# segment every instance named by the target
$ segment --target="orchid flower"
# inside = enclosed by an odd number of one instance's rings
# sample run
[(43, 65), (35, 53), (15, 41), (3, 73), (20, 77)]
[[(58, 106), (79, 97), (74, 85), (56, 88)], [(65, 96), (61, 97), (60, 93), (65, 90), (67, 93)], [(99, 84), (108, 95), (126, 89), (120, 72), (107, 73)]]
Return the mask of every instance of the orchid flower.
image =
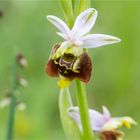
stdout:
[[(103, 107), (103, 113), (101, 113), (95, 110), (91, 109), (89, 109), (89, 113), (90, 119), (92, 130), (96, 132), (100, 132), (106, 130), (116, 130), (121, 127), (124, 126), (128, 127), (126, 128), (131, 128), (132, 123), (133, 124), (136, 125), (137, 123), (130, 117), (111, 117), (111, 115), (108, 109), (104, 106)], [(67, 110), (70, 117), (79, 125), (80, 129), (82, 128), (81, 123), (79, 109), (78, 107), (70, 107), (72, 108), (68, 108), (68, 110)]]
[(88, 34), (91, 30), (95, 23), (97, 16), (97, 12), (94, 8), (90, 8), (80, 13), (80, 14), (76, 19), (74, 25), (71, 30), (68, 26), (67, 26), (65, 22), (64, 22), (56, 16), (48, 15), (47, 18), (52, 24), (58, 28), (59, 32), (56, 33), (64, 39), (62, 43), (54, 45), (54, 47), (52, 47), (52, 51), (48, 62), (45, 69), (46, 69), (46, 73), (50, 76), (55, 77), (61, 77), (59, 83), (58, 81), (58, 85), (62, 88), (69, 86), (70, 81), (77, 78), (83, 82), (88, 83), (91, 77), (92, 67), (92, 63), (90, 58), (88, 54), (84, 48), (94, 48), (110, 44), (116, 43), (122, 41), (118, 38), (113, 36), (101, 34)]
[(56, 16), (48, 15), (47, 18), (54, 26), (56, 26), (60, 32), (57, 32), (57, 34), (65, 40), (63, 43), (64, 44), (68, 47), (72, 45), (83, 48), (94, 48), (106, 45), (111, 44), (117, 43), (121, 41), (119, 38), (113, 36), (102, 34), (88, 34), (91, 30), (95, 23), (97, 16), (97, 10), (93, 9), (94, 8), (90, 8), (80, 13), (80, 14), (76, 19), (74, 25), (71, 30), (68, 26), (67, 26), (65, 22), (64, 22)]

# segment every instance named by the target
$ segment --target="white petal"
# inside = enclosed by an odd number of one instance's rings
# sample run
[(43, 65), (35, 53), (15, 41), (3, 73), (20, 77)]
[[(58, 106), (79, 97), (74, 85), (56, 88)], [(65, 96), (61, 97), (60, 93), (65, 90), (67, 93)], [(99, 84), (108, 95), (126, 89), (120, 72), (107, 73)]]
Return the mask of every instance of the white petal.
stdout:
[(64, 34), (60, 32), (56, 32), (59, 36), (66, 40), (67, 40), (67, 36)]
[(91, 126), (94, 131), (100, 131), (100, 130), (104, 125), (105, 121), (104, 120), (103, 115), (95, 110), (89, 109), (90, 118), (91, 124)]
[(136, 125), (137, 123), (130, 117), (115, 117), (111, 119), (109, 119), (111, 120), (106, 123), (105, 124), (103, 127), (103, 129), (117, 129), (123, 126), (126, 126), (127, 128), (131, 128), (131, 125)]
[[(89, 109), (90, 120), (92, 129), (94, 131), (98, 131), (103, 127), (104, 123), (103, 115), (100, 113), (94, 110)], [(79, 108), (77, 107), (72, 107), (68, 109), (68, 113), (73, 120), (80, 126), (80, 129), (82, 127), (80, 117)]]
[(47, 19), (55, 26), (64, 34), (68, 36), (70, 32), (70, 29), (68, 27), (62, 20), (57, 17), (49, 15), (48, 17), (47, 15)]
[(121, 41), (119, 38), (113, 36), (101, 34), (89, 34), (91, 35), (87, 35), (81, 39), (84, 44), (80, 47), (85, 48), (94, 48), (106, 45), (111, 44), (117, 43)]
[(122, 122), (112, 119), (111, 120), (104, 124), (104, 127), (103, 125), (102, 130), (111, 130), (114, 129), (112, 130), (117, 129), (120, 127), (121, 127), (122, 124), (120, 123)]
[(105, 121), (109, 121), (111, 119), (111, 115), (108, 109), (106, 108), (108, 107), (103, 106), (103, 113), (104, 119)]
[(127, 127), (127, 124), (133, 125), (131, 124), (136, 125), (137, 123), (133, 118), (129, 117), (115, 117), (113, 118), (111, 119), (117, 121), (118, 121), (122, 123), (122, 125), (126, 125)]
[(83, 45), (83, 42), (79, 40), (74, 40), (73, 43), (75, 46), (79, 46)]
[(95, 9), (91, 8), (90, 8), (86, 10), (79, 15), (76, 20), (73, 28), (72, 29), (72, 34), (75, 36), (81, 37), (82, 36), (90, 31), (95, 23), (97, 16), (97, 11)]

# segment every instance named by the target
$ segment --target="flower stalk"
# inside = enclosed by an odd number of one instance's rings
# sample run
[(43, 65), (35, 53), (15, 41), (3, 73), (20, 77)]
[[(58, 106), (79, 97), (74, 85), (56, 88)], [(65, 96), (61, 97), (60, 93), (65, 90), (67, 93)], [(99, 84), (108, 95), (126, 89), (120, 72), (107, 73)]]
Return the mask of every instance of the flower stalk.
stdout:
[(76, 80), (76, 84), (77, 90), (78, 94), (77, 92), (77, 96), (79, 107), (80, 115), (82, 126), (83, 135), (82, 133), (83, 136), (83, 139), (92, 140), (93, 140), (93, 133), (91, 129), (89, 116), (88, 107), (87, 99), (86, 95), (85, 86), (83, 83), (78, 80)]
[[(63, 127), (64, 131), (65, 129), (65, 134), (67, 138), (71, 140), (71, 139), (75, 139), (79, 140), (81, 139), (81, 135), (79, 129), (77, 125), (70, 117), (67, 113), (67, 110), (68, 108), (73, 106), (73, 105), (69, 89), (69, 87), (64, 87), (62, 88), (61, 86), (59, 97), (59, 104), (60, 116)], [(60, 0), (60, 3), (63, 10), (64, 15), (68, 25), (70, 26), (68, 27), (72, 27), (74, 22), (74, 17), (73, 13), (74, 9), (73, 5), (72, 0)]]
[[(79, 106), (80, 114), (82, 125), (83, 132), (82, 133), (81, 139), (93, 140), (93, 133), (90, 125), (90, 121), (89, 117), (88, 108), (87, 98), (86, 96), (85, 85), (80, 82), (80, 80), (76, 80), (77, 93), (77, 97)], [(66, 16), (67, 24), (70, 26), (68, 27), (72, 27), (74, 21), (72, 20), (68, 20), (67, 17), (69, 17), (73, 16), (74, 11), (74, 7), (72, 7), (72, 1), (70, 0), (68, 1), (71, 3), (69, 8), (70, 8), (70, 12), (67, 13), (64, 9), (65, 9), (64, 6), (66, 4), (66, 0), (65, 2), (61, 0), (60, 1), (64, 12), (65, 18)], [(79, 13), (83, 10), (89, 7), (90, 3), (90, 0), (85, 1), (81, 0), (80, 0), (78, 8), (78, 13)], [(71, 93), (67, 92), (67, 97), (68, 95), (70, 99), (71, 98), (69, 94)], [(62, 91), (61, 89), (61, 93), (62, 95)], [(61, 94), (60, 97), (62, 96)], [(86, 1), (86, 5), (85, 3)], [(72, 17), (71, 19), (73, 19)], [(59, 101), (60, 103), (60, 100)]]
[(14, 58), (14, 62), (12, 70), (12, 77), (13, 75), (12, 80), (12, 84), (11, 95), (11, 99), (9, 107), (8, 122), (7, 128), (7, 132), (6, 139), (8, 140), (12, 140), (13, 138), (14, 125), (15, 115), (16, 100), (16, 91), (18, 87), (17, 78), (16, 80), (17, 70), (17, 63), (15, 57)]
[[(83, 139), (92, 140), (94, 139), (94, 136), (91, 128), (89, 114), (88, 110), (88, 106), (86, 94), (85, 85), (81, 82), (79, 81), (81, 80), (76, 80), (76, 85), (78, 94), (77, 92), (78, 105), (79, 103), (80, 118), (82, 123), (83, 135)], [(79, 3), (78, 10), (78, 14), (82, 11), (89, 7), (90, 7), (90, 0), (80, 0)]]
[(74, 17), (73, 8), (73, 4), (72, 0), (60, 0), (60, 2), (64, 15), (67, 22), (70, 28), (71, 26), (72, 28), (74, 21)]
[[(18, 103), (20, 102), (17, 102), (17, 97), (16, 93), (18, 89), (20, 86), (25, 87), (27, 85), (27, 81), (19, 76), (18, 73), (18, 69), (19, 67), (23, 69), (27, 67), (27, 62), (22, 53), (18, 53), (16, 54), (14, 50), (13, 66), (12, 64), (11, 75), (12, 75), (11, 80), (11, 90), (9, 99), (9, 103), (8, 106), (9, 104), (8, 120), (7, 120), (8, 122), (7, 127), (6, 140), (13, 140), (14, 126), (15, 119), (15, 115), (16, 107), (19, 107), (19, 105), (21, 105), (23, 105)], [(23, 109), (25, 108), (25, 104), (24, 106), (20, 107), (21, 108), (19, 109)]]
[(78, 15), (79, 14), (86, 9), (90, 7), (90, 0), (79, 0), (78, 9), (77, 7), (78, 11)]

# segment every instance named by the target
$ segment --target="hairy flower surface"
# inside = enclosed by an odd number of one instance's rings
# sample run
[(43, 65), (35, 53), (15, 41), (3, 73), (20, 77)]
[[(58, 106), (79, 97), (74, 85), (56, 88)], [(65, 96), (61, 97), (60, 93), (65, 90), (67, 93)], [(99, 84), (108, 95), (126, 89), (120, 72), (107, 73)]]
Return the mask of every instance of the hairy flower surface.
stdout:
[[(61, 79), (59, 83), (57, 84), (61, 87), (62, 84), (62, 87), (65, 87), (65, 85), (69, 85), (68, 82), (69, 84), (68, 80), (72, 80), (76, 78), (77, 78), (82, 81), (86, 83), (90, 80), (92, 68), (92, 64), (90, 59), (87, 53), (81, 49), (79, 48), (77, 52), (77, 47), (75, 51), (75, 47), (71, 47), (67, 48), (62, 56), (58, 57), (55, 60), (54, 58), (57, 50), (59, 49), (60, 45), (57, 44), (53, 47), (50, 58), (47, 65), (46, 66), (46, 73), (51, 76), (54, 77), (58, 77), (60, 74)], [(65, 80), (62, 80), (63, 79)]]
[(121, 131), (115, 130), (107, 130), (105, 131), (101, 131), (99, 135), (100, 139), (103, 140), (122, 140), (122, 138), (124, 135), (125, 134)]
[[(136, 125), (137, 123), (130, 117), (111, 117), (111, 115), (108, 109), (104, 106), (103, 107), (103, 113), (101, 113), (95, 110), (89, 109), (90, 120), (92, 129), (93, 131), (98, 132), (102, 134), (101, 136), (103, 137), (108, 136), (112, 137), (112, 135), (117, 136), (121, 136), (121, 132), (119, 131), (117, 131), (117, 129), (123, 126), (125, 126), (130, 129), (132, 124)], [(82, 129), (80, 117), (79, 108), (77, 107), (70, 107), (72, 108), (68, 108), (68, 113), (73, 120), (79, 125), (80, 129)]]

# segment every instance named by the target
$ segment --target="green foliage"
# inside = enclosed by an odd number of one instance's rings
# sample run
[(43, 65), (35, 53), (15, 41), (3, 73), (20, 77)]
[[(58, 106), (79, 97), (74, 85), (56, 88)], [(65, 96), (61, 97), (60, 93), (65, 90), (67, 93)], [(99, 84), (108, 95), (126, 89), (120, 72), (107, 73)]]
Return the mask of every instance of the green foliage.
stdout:
[[(58, 94), (59, 89), (56, 84), (56, 79), (46, 76), (44, 68), (50, 54), (51, 48), (54, 43), (60, 42), (60, 38), (54, 33), (57, 31), (46, 19), (46, 15), (50, 14), (55, 15), (63, 19), (62, 13), (60, 9), (58, 1), (52, 0), (40, 1), (42, 0), (29, 1), (8, 0), (4, 1), (0, 1), (0, 10), (3, 11), (3, 15), (0, 19), (0, 99), (2, 99), (4, 94), (9, 88), (10, 82), (9, 83), (10, 75), (10, 67), (12, 63), (12, 56), (13, 58), (12, 49), (16, 46), (17, 50), (22, 51), (27, 59), (29, 64), (28, 68), (23, 72), (23, 76), (29, 81), (29, 87), (20, 89), (23, 93), (18, 97), (27, 104), (27, 108), (24, 113), (17, 111), (16, 118), (16, 128), (15, 132), (16, 136), (15, 138), (20, 140), (33, 139), (58, 140), (59, 139), (64, 140), (66, 139), (60, 122), (58, 106)], [(140, 21), (140, 14), (139, 1), (106, 1), (108, 0), (100, 1), (95, 0), (91, 2), (91, 7), (97, 9), (99, 13), (93, 32), (94, 33), (103, 33), (117, 36), (123, 40), (120, 44), (116, 44), (102, 48), (100, 48), (89, 50), (89, 53), (93, 62), (93, 75), (91, 80), (87, 87), (87, 94), (90, 108), (94, 108), (100, 110), (102, 105), (106, 105), (114, 116), (120, 116), (125, 115), (132, 116), (140, 124), (139, 118), (140, 116), (139, 108), (140, 104), (139, 100), (140, 96), (140, 71), (140, 52), (139, 39), (140, 33), (139, 29)], [(3, 109), (0, 109), (0, 139), (4, 139), (5, 135), (7, 116), (7, 108)], [(140, 125), (139, 125), (129, 130), (124, 129), (126, 133), (125, 140), (139, 140)], [(73, 96), (76, 94), (75, 89), (72, 84), (71, 89)]]
[(82, 12), (80, 11), (85, 11), (83, 10), (87, 9), (87, 7), (90, 7), (90, 0), (79, 0), (78, 9), (78, 14)]
[(62, 7), (63, 12), (65, 16), (65, 18), (70, 28), (71, 27), (73, 26), (74, 18), (73, 8), (74, 6), (74, 0), (72, 3), (72, 0), (59, 0)]
[(80, 132), (78, 125), (71, 119), (67, 112), (67, 110), (68, 108), (73, 106), (71, 99), (69, 89), (67, 88), (63, 88), (65, 89), (61, 89), (59, 97), (59, 104), (60, 116), (63, 127), (64, 130), (66, 135), (69, 140), (75, 140), (73, 139), (80, 140), (81, 135)]

